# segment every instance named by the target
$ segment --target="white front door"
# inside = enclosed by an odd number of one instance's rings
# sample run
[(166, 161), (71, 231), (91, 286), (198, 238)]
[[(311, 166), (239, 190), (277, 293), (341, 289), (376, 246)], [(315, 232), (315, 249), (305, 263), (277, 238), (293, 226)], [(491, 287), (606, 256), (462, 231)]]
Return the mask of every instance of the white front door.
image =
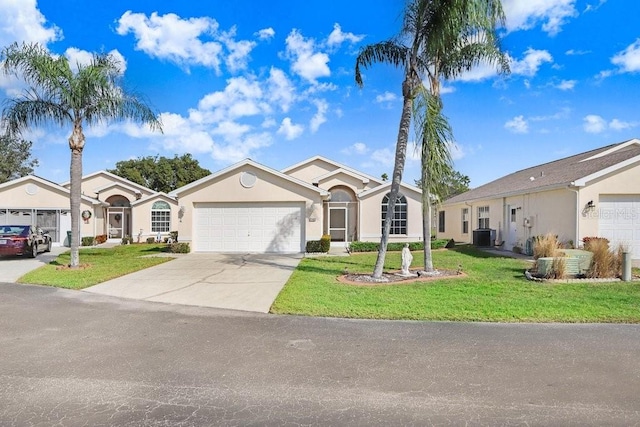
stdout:
[(516, 246), (517, 242), (517, 208), (510, 206), (508, 206), (508, 239), (507, 241), (508, 245), (508, 249)]

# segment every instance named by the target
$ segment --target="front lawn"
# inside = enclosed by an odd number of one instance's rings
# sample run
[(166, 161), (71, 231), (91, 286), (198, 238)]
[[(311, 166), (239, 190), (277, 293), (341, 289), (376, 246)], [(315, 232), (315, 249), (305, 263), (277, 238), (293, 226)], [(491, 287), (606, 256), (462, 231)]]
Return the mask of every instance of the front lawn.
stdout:
[(20, 283), (38, 284), (71, 289), (81, 289), (124, 275), (168, 261), (172, 259), (167, 257), (144, 257), (144, 255), (156, 254), (161, 252), (165, 245), (145, 244), (134, 244), (117, 246), (112, 248), (100, 248), (80, 249), (80, 260), (81, 268), (72, 270), (65, 267), (70, 263), (70, 253), (66, 252), (62, 254), (54, 261), (22, 276), (19, 280)]
[[(450, 250), (433, 251), (434, 263), (437, 268), (456, 270), (460, 266), (468, 276), (464, 278), (443, 279), (439, 281), (394, 285), (358, 286), (339, 283), (336, 279), (346, 268), (350, 272), (372, 272), (376, 257), (376, 253), (356, 254), (346, 257), (304, 258), (270, 309), (272, 313), (355, 318), (504, 322), (585, 322), (640, 323), (640, 282), (557, 284), (543, 284), (527, 281), (522, 273), (529, 265), (526, 261), (496, 256), (466, 246)], [(398, 270), (401, 264), (400, 252), (387, 253), (385, 269)], [(414, 252), (414, 267), (421, 263), (422, 253)]]

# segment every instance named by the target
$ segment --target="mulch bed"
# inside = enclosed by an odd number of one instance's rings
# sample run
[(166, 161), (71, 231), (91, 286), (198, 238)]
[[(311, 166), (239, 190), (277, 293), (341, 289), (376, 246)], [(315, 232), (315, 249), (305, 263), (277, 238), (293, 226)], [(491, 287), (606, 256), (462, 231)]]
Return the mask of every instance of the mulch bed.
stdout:
[(454, 270), (438, 269), (438, 274), (428, 274), (420, 270), (411, 270), (409, 271), (417, 276), (403, 276), (396, 272), (387, 272), (383, 273), (382, 280), (375, 280), (370, 274), (360, 273), (349, 273), (338, 276), (337, 280), (342, 283), (360, 286), (370, 286), (391, 285), (406, 284), (418, 282), (430, 282), (445, 279), (468, 277), (465, 273)]

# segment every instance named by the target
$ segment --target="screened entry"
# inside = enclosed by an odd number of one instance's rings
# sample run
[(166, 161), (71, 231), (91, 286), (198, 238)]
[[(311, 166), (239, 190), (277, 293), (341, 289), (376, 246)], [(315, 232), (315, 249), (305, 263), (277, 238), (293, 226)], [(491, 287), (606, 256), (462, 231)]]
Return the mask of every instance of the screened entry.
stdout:
[(71, 220), (69, 210), (61, 209), (4, 209), (0, 208), (0, 225), (34, 225), (40, 228), (51, 236), (53, 242), (64, 244), (66, 237), (66, 232), (71, 229)]
[(324, 225), (325, 229), (323, 233), (331, 235), (331, 242), (350, 242), (357, 239), (357, 203), (355, 195), (351, 189), (344, 187), (336, 187), (330, 190), (331, 196), (330, 201), (324, 203)]

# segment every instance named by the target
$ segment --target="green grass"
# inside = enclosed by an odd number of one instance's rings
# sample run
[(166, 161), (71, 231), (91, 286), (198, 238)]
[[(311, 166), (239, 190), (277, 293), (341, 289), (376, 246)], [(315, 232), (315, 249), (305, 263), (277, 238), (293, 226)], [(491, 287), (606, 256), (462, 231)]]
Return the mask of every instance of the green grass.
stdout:
[[(339, 283), (336, 279), (346, 268), (351, 272), (372, 272), (376, 254), (357, 254), (347, 257), (306, 258), (302, 260), (271, 308), (272, 313), (354, 318), (506, 322), (575, 322), (640, 323), (640, 282), (556, 284), (529, 282), (524, 277), (523, 272), (529, 265), (526, 261), (495, 256), (467, 247), (460, 247), (454, 250), (433, 251), (436, 268), (456, 270), (460, 264), (467, 277), (398, 285), (357, 286)], [(384, 269), (397, 270), (401, 263), (399, 253), (388, 253)], [(414, 252), (414, 266), (421, 262), (421, 253)]]
[(118, 246), (111, 248), (102, 248), (80, 249), (80, 263), (83, 268), (73, 269), (63, 268), (70, 264), (70, 255), (67, 251), (50, 263), (24, 275), (18, 281), (22, 283), (38, 284), (71, 289), (81, 289), (124, 275), (171, 260), (167, 257), (142, 257), (146, 255), (160, 253), (165, 245), (134, 244)]

